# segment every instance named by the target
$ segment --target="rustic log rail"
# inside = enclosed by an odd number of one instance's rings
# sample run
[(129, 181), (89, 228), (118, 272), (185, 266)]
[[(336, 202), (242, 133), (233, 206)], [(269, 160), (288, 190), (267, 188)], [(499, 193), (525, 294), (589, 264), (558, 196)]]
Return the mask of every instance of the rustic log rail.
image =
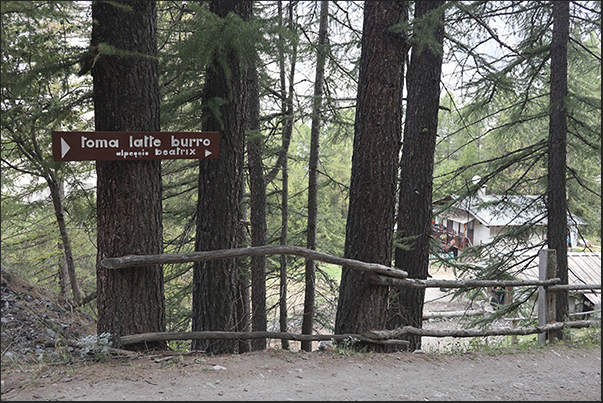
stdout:
[(405, 335), (417, 335), (429, 337), (480, 337), (504, 335), (525, 335), (549, 332), (566, 328), (584, 328), (600, 323), (596, 320), (581, 320), (569, 322), (556, 322), (542, 326), (489, 329), (467, 329), (445, 330), (423, 329), (410, 326), (405, 326), (391, 330), (377, 330), (366, 332), (362, 334), (310, 335), (303, 335), (284, 332), (270, 332), (266, 331), (256, 332), (199, 331), (193, 332), (152, 332), (119, 337), (122, 346), (148, 342), (202, 339), (236, 339), (240, 340), (262, 338), (285, 339), (299, 341), (342, 341), (352, 338), (361, 341), (376, 344), (387, 344), (408, 345), (409, 341), (396, 339), (397, 337)]
[(397, 340), (393, 338), (385, 339), (377, 339), (358, 334), (339, 334), (335, 335), (305, 334), (297, 334), (285, 332), (272, 332), (268, 331), (246, 332), (212, 331), (193, 331), (191, 332), (151, 332), (120, 337), (120, 341), (123, 346), (147, 342), (183, 340), (208, 339), (237, 340), (257, 339), (261, 338), (284, 339), (298, 341), (343, 341), (347, 339), (351, 339), (378, 344), (388, 344), (407, 345), (410, 343), (405, 340)]
[(416, 335), (432, 337), (479, 337), (503, 335), (524, 335), (542, 333), (569, 328), (584, 328), (601, 322), (593, 320), (579, 320), (581, 321), (563, 322), (557, 322), (541, 326), (491, 329), (466, 329), (446, 330), (424, 329), (408, 326), (404, 326), (396, 329), (365, 332), (363, 336), (373, 340), (378, 340), (398, 337), (404, 335)]
[(422, 320), (447, 318), (464, 317), (485, 315), (489, 312), (483, 307), (479, 309), (467, 309), (460, 311), (452, 311), (430, 312), (423, 312)]
[(601, 290), (601, 284), (576, 284), (572, 285), (556, 285), (548, 286), (547, 289), (548, 291), (567, 290)]
[(379, 344), (408, 345), (409, 341), (396, 339), (404, 335), (415, 335), (433, 337), (483, 337), (501, 335), (518, 335), (539, 334), (539, 342), (551, 340), (554, 332), (567, 328), (582, 328), (600, 324), (600, 320), (582, 320), (567, 322), (558, 322), (554, 320), (555, 295), (557, 290), (590, 290), (601, 289), (601, 284), (569, 285), (559, 285), (560, 279), (552, 276), (556, 267), (555, 250), (545, 250), (540, 252), (540, 280), (472, 280), (408, 279), (406, 271), (378, 264), (337, 257), (305, 248), (293, 246), (260, 246), (244, 248), (198, 252), (181, 254), (135, 255), (102, 259), (100, 265), (108, 269), (119, 269), (160, 264), (167, 264), (281, 254), (290, 254), (369, 272), (366, 280), (376, 285), (419, 288), (437, 287), (444, 288), (458, 288), (530, 286), (539, 286), (539, 325), (535, 327), (521, 327), (490, 329), (432, 330), (405, 326), (391, 330), (374, 330), (360, 334), (319, 335), (315, 334), (295, 334), (284, 332), (237, 332), (215, 331), (175, 332), (160, 332), (121, 336), (120, 343), (124, 346), (146, 342), (176, 340), (211, 339), (245, 339), (266, 338), (283, 339), (299, 341), (317, 341), (326, 340), (341, 341), (351, 338), (364, 342)]
[(406, 278), (409, 274), (402, 270), (375, 263), (369, 263), (351, 259), (338, 257), (301, 247), (293, 246), (286, 246), (270, 245), (268, 246), (262, 246), (197, 252), (178, 254), (134, 255), (119, 257), (106, 258), (100, 261), (100, 265), (105, 268), (110, 269), (116, 269), (164, 264), (195, 262), (235, 258), (256, 256), (279, 255), (283, 254), (300, 256), (308, 258), (338, 265), (381, 274), (398, 278)]
[(433, 279), (411, 279), (407, 278), (403, 279), (387, 277), (376, 274), (372, 274), (368, 276), (369, 281), (376, 285), (404, 287), (419, 288), (431, 288), (435, 287), (450, 288), (464, 288), (487, 287), (502, 286), (500, 287), (521, 286), (553, 286), (561, 281), (558, 277), (546, 280), (475, 280), (469, 279), (455, 280)]

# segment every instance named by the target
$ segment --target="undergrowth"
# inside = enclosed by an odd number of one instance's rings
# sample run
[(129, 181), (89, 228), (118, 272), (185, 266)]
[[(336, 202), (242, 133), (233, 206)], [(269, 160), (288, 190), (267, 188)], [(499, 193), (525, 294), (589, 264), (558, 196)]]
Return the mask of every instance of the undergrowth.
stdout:
[(431, 346), (425, 349), (427, 353), (435, 355), (460, 355), (473, 352), (484, 352), (496, 355), (501, 354), (518, 353), (538, 350), (553, 344), (564, 345), (572, 347), (586, 346), (587, 347), (601, 347), (601, 324), (581, 329), (565, 329), (563, 335), (563, 339), (551, 342), (547, 341), (543, 344), (538, 344), (538, 337), (536, 334), (523, 336), (496, 336), (461, 338), (455, 338), (451, 341), (438, 341), (435, 346)]

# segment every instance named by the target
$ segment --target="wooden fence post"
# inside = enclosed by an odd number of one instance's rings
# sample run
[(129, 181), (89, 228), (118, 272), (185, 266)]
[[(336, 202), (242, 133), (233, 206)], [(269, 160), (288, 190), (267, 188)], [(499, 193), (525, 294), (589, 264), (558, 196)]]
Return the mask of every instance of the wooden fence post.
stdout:
[[(544, 286), (538, 286), (538, 325), (543, 326), (551, 322), (556, 321), (556, 291), (547, 291)], [(557, 265), (556, 250), (552, 249), (544, 249), (539, 251), (539, 280), (542, 281), (556, 277)], [(538, 344), (545, 344), (547, 339), (550, 343), (554, 341), (554, 332), (549, 331), (538, 334)]]

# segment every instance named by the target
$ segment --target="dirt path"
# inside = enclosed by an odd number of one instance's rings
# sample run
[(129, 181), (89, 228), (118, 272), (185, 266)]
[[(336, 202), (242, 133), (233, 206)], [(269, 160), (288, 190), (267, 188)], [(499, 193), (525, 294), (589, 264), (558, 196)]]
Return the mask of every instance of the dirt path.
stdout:
[(336, 351), (295, 352), (272, 349), (245, 354), (210, 357), (200, 355), (166, 358), (111, 359), (107, 362), (92, 364), (85, 362), (68, 366), (47, 366), (2, 372), (2, 400), (279, 400), (496, 400), (601, 401), (601, 348), (559, 345), (522, 353), (494, 355), (479, 352), (458, 356), (444, 356), (410, 353), (376, 354), (341, 354)]
[[(93, 323), (81, 314), (71, 311), (30, 284), (15, 278), (7, 278), (3, 270), (2, 285), (2, 401), (54, 400), (240, 400), (498, 400), (580, 400), (601, 401), (601, 348), (569, 346), (560, 344), (526, 352), (498, 354), (476, 353), (443, 356), (433, 352), (440, 347), (459, 343), (461, 339), (425, 337), (422, 342), (425, 353), (402, 352), (391, 354), (343, 354), (337, 351), (295, 352), (272, 348), (253, 353), (210, 357), (202, 355), (167, 356), (132, 358), (113, 358), (101, 363), (91, 363), (77, 358), (70, 364), (56, 365), (62, 358), (61, 351), (43, 346), (54, 346), (55, 331), (65, 329), (65, 338), (78, 339), (94, 328)], [(428, 289), (426, 293), (426, 311), (432, 312), (476, 309), (475, 303), (461, 299), (454, 299), (437, 289)], [(424, 321), (424, 327), (451, 329), (461, 326), (458, 318), (442, 321)], [(433, 272), (434, 278), (450, 278), (451, 272)], [(281, 342), (273, 341), (272, 346), (279, 346)], [(300, 347), (292, 342), (292, 350)], [(25, 364), (25, 351), (29, 364)]]

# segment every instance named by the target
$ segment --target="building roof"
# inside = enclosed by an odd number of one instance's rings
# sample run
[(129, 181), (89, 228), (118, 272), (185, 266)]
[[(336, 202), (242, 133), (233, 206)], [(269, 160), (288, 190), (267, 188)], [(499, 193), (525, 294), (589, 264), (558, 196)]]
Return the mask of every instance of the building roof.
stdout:
[(468, 207), (468, 211), (479, 221), (486, 226), (519, 226), (531, 222), (537, 225), (546, 225), (546, 210), (541, 200), (535, 196), (525, 196), (509, 195), (505, 196), (495, 195), (484, 195), (478, 194), (476, 198), (470, 200)]
[[(596, 284), (601, 284), (601, 253), (587, 252), (568, 252), (568, 284), (573, 285)], [(519, 278), (529, 280), (537, 280), (539, 277), (539, 270), (538, 266), (531, 266), (521, 271)], [(601, 304), (601, 294), (600, 290), (594, 290), (591, 292), (588, 290), (580, 290), (579, 292), (584, 294), (585, 297), (595, 304)]]
[[(454, 208), (443, 213), (448, 219), (462, 223), (466, 223), (475, 219), (483, 225), (487, 227), (502, 226), (519, 226), (528, 223), (536, 225), (546, 226), (548, 221), (547, 218), (547, 210), (542, 197), (531, 195), (487, 195), (480, 191), (477, 195), (454, 204)], [(572, 216), (568, 216), (568, 223), (576, 225), (584, 225), (586, 223), (578, 217)], [(459, 196), (453, 195), (443, 200), (456, 200)]]

